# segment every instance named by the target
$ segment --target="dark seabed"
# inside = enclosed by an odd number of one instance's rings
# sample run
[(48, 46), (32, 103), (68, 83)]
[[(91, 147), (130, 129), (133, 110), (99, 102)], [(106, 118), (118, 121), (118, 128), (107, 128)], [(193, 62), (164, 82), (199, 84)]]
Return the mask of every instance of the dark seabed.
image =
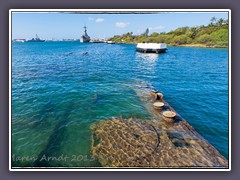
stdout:
[[(100, 165), (90, 154), (90, 125), (99, 120), (117, 116), (129, 117), (133, 116), (143, 119), (151, 119), (151, 116), (137, 95), (135, 87), (147, 86), (156, 88), (163, 93), (166, 101), (203, 136), (207, 140), (214, 146), (228, 159), (228, 49), (193, 48), (187, 47), (169, 47), (167, 53), (161, 54), (143, 54), (135, 52), (135, 45), (113, 44), (102, 44), (71, 42), (46, 42), (42, 43), (13, 43), (12, 49), (12, 167), (20, 166), (83, 167), (95, 167)], [(48, 157), (59, 157), (59, 159), (45, 159)], [(88, 52), (87, 56), (82, 54)]]

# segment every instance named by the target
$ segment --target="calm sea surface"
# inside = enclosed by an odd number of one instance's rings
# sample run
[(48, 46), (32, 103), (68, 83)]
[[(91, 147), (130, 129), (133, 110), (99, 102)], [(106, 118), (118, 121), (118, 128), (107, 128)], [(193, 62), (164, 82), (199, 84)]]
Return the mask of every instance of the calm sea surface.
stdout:
[[(36, 166), (93, 167), (101, 165), (90, 155), (90, 144), (91, 140), (89, 127), (94, 122), (115, 116), (129, 117), (133, 116), (149, 120), (151, 116), (147, 111), (134, 90), (135, 86), (147, 85), (152, 86), (162, 92), (166, 101), (208, 141), (222, 153), (228, 159), (228, 49), (193, 48), (185, 47), (169, 47), (167, 53), (161, 54), (142, 54), (135, 51), (135, 45), (115, 44), (100, 44), (73, 42), (45, 42), (43, 43), (13, 43), (12, 49), (12, 166)], [(85, 57), (83, 52), (89, 52)], [(55, 157), (60, 159), (49, 159)]]

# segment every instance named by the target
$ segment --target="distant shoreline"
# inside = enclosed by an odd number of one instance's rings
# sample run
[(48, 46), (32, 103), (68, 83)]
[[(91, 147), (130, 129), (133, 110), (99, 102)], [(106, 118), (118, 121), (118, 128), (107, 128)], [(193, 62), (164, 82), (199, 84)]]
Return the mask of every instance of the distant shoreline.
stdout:
[[(179, 45), (171, 44), (167, 44), (167, 46), (180, 47), (193, 47), (208, 48), (228, 48), (228, 46), (221, 46), (213, 45), (211, 46), (203, 44), (183, 44)], [(47, 42), (80, 42), (78, 41), (44, 41)], [(116, 42), (116, 44), (132, 44), (136, 45), (136, 43), (128, 43), (120, 42)], [(14, 42), (14, 41), (11, 43), (24, 43), (22, 42)], [(91, 43), (95, 43), (93, 42), (88, 42)]]
[(172, 44), (168, 45), (169, 46), (185, 47), (195, 47), (210, 48), (228, 48), (228, 46), (214, 46), (216, 45), (211, 46), (202, 44), (189, 44), (175, 45), (170, 45)]
[[(221, 46), (213, 45), (211, 46), (203, 44), (183, 44), (179, 45), (171, 44), (167, 44), (167, 46), (180, 47), (194, 47), (209, 48), (228, 48), (228, 46)], [(118, 44), (135, 44), (136, 46), (136, 43), (126, 43), (120, 42), (122, 43), (115, 42)]]

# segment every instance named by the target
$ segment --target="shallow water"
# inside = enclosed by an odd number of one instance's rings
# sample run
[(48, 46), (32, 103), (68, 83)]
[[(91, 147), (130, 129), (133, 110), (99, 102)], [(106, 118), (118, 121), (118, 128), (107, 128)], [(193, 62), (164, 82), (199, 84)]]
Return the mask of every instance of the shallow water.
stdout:
[[(134, 89), (144, 87), (153, 87), (164, 93), (164, 99), (185, 119), (207, 140), (221, 152), (228, 159), (228, 49), (193, 48), (183, 47), (169, 47), (166, 54), (143, 54), (135, 52), (135, 45), (113, 44), (99, 44), (72, 42), (46, 42), (44, 43), (13, 43), (12, 50), (12, 158), (13, 166), (36, 166), (93, 167), (101, 165), (93, 159), (90, 153), (90, 134), (89, 127), (94, 122), (114, 116), (122, 116), (127, 118), (133, 116), (143, 119), (151, 119), (151, 117)], [(82, 54), (88, 52), (87, 57)], [(53, 157), (48, 159), (45, 157)]]

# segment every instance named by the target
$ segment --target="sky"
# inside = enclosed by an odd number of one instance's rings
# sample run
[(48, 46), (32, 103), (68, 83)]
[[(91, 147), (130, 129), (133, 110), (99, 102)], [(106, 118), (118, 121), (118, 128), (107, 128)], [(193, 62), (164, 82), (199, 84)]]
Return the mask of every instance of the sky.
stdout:
[(74, 14), (59, 12), (12, 12), (12, 39), (22, 38), (27, 39), (33, 38), (37, 34), (42, 39), (54, 39), (58, 40), (63, 39), (80, 39), (80, 37), (84, 32), (83, 26), (86, 25), (88, 35), (92, 38), (109, 38), (115, 35), (121, 35), (128, 32), (133, 32), (134, 36), (143, 33), (148, 27), (150, 34), (154, 32), (160, 33), (161, 32), (168, 32), (177, 28), (186, 26), (190, 27), (204, 25), (208, 25), (212, 17), (227, 19), (228, 17), (228, 12), (165, 12), (150, 14), (103, 14)]

